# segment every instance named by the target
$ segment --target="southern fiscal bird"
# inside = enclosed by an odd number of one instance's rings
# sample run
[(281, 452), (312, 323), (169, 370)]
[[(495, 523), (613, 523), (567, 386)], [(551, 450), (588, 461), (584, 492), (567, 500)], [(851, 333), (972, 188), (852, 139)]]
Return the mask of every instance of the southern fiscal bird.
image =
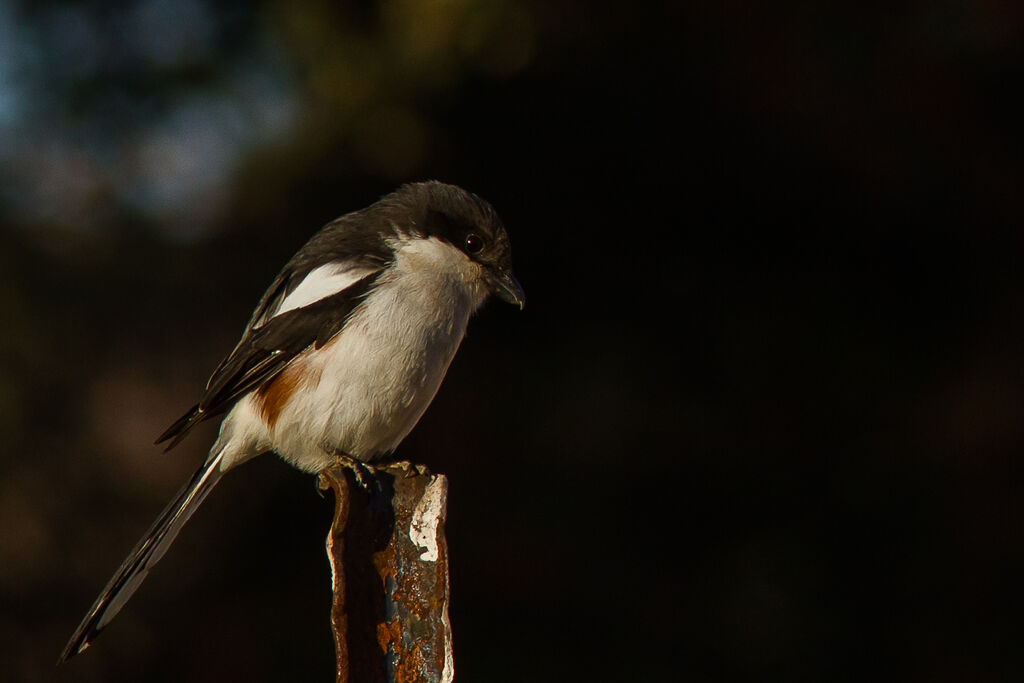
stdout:
[(338, 462), (357, 465), (386, 459), (415, 425), (432, 400), (465, 333), (469, 318), (491, 294), (522, 308), (526, 297), (512, 272), (509, 238), (498, 215), (487, 201), (456, 186), (431, 181), (405, 185), (366, 208), (338, 218), (316, 233), (288, 262), (263, 294), (236, 346), (213, 372), (198, 402), (156, 440), (173, 448), (197, 423), (226, 413), (208, 457), (128, 555), (83, 619), (60, 656), (62, 662), (85, 649), (126, 603), (200, 504), (227, 470), (271, 450), (299, 469), (315, 474)]

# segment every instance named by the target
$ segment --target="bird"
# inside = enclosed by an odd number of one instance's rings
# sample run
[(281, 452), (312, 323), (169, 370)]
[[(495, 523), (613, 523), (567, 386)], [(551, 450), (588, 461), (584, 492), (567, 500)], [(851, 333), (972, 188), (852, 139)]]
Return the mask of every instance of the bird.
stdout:
[(264, 453), (273, 452), (298, 469), (315, 474), (337, 463), (358, 467), (387, 461), (430, 405), (465, 334), (469, 319), (491, 295), (523, 309), (526, 294), (513, 273), (508, 233), (494, 208), (486, 200), (457, 186), (436, 181), (405, 184), (365, 208), (341, 216), (318, 231), (289, 260), (259, 300), (237, 344), (213, 371), (197, 403), (156, 439), (170, 450), (200, 422), (224, 415), (218, 435), (202, 465), (157, 518), (116, 571), (72, 635), (57, 661), (64, 662), (86, 649), (117, 614), (167, 550), (179, 531), (226, 472)]

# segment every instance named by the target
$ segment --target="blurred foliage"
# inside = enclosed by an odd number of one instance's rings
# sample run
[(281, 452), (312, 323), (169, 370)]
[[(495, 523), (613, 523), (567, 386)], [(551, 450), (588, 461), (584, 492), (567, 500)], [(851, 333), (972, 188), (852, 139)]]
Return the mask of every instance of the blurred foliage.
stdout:
[(1016, 583), (1024, 567), (1022, 447), (1024, 401), (1022, 239), (1024, 12), (1011, 3), (713, 2), (623, 4), (496, 0), (360, 1), (121, 0), (115, 3), (0, 0), (0, 432), (0, 680), (327, 680), (334, 668), (328, 623), (329, 573), (322, 546), (331, 512), (308, 478), (267, 456), (228, 476), (144, 587), (93, 648), (64, 668), (51, 666), (67, 635), (123, 555), (203, 455), (215, 433), (212, 425), (163, 458), (148, 443), (192, 401), (278, 267), (321, 225), (406, 181), (433, 177), (462, 184), (493, 201), (509, 228), (530, 306), (521, 314), (494, 304), (478, 316), (440, 394), (400, 454), (449, 474), (454, 627), (459, 681), (671, 680), (1018, 680), (1024, 667)]

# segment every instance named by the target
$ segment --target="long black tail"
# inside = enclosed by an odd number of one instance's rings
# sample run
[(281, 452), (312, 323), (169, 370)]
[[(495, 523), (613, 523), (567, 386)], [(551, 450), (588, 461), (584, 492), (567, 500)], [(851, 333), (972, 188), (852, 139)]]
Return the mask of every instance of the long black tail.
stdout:
[(64, 662), (87, 648), (100, 632), (115, 616), (145, 579), (151, 569), (162, 557), (181, 529), (219, 480), (223, 473), (219, 466), (224, 451), (222, 450), (205, 462), (165, 509), (123, 562), (85, 616), (75, 631), (61, 654), (58, 663)]

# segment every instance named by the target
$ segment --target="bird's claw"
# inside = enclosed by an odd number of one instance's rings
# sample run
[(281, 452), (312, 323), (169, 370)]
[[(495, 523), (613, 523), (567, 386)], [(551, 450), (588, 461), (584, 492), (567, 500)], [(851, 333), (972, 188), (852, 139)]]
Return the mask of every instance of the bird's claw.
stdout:
[(430, 477), (431, 473), (427, 466), (422, 464), (414, 464), (407, 460), (402, 460), (387, 465), (385, 469), (392, 470), (402, 470), (404, 478), (409, 478), (418, 475)]
[[(377, 469), (372, 466), (362, 462), (344, 453), (336, 452), (337, 464), (351, 471), (357, 483), (365, 492), (370, 493), (372, 488), (374, 489), (378, 488), (378, 484), (375, 473)], [(371, 480), (373, 485), (371, 488)]]

